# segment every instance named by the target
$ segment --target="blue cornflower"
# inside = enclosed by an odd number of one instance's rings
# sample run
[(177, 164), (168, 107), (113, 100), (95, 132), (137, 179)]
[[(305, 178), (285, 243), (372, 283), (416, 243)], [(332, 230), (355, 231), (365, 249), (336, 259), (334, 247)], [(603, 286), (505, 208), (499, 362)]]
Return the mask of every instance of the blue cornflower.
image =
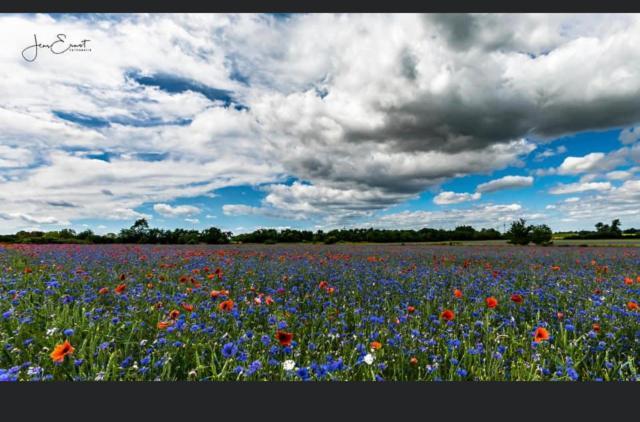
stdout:
[(250, 364), (247, 370), (247, 375), (252, 375), (256, 372), (260, 370), (262, 368), (262, 364), (258, 359)]
[(267, 335), (262, 335), (260, 339), (264, 346), (268, 346), (270, 343), (270, 337)]
[(455, 372), (461, 377), (466, 377), (468, 373), (465, 369), (461, 368), (457, 368), (459, 369)]
[(73, 336), (74, 332), (74, 330), (70, 328), (66, 329), (63, 332), (65, 336), (69, 337)]
[(296, 373), (302, 380), (307, 380), (311, 377), (307, 368), (301, 367), (303, 368), (299, 368)]
[(225, 359), (231, 358), (237, 354), (238, 350), (237, 346), (232, 342), (230, 342), (223, 345), (222, 350), (222, 354)]
[(571, 378), (571, 380), (575, 381), (579, 379), (579, 375), (575, 369), (571, 367), (568, 367), (566, 371), (567, 371), (567, 375)]

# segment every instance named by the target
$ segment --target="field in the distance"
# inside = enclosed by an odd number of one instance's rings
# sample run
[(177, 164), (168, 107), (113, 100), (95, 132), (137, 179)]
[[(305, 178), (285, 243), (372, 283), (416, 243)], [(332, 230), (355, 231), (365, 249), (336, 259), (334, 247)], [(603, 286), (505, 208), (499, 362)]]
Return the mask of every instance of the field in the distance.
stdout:
[(625, 247), (520, 247), (476, 244), (472, 246), (390, 245), (155, 246), (151, 245), (0, 245), (0, 380), (637, 380), (640, 354), (640, 249)]

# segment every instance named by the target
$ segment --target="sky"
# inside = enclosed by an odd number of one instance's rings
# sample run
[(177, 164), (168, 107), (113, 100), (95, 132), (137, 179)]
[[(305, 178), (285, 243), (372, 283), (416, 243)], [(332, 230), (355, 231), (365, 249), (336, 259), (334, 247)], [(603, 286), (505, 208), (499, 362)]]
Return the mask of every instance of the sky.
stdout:
[(116, 232), (144, 216), (153, 227), (202, 229), (215, 226), (238, 234), (264, 227), (321, 230), (346, 227), (411, 228), (468, 226), (502, 229), (516, 218), (550, 226), (554, 231), (590, 229), (598, 222), (620, 218), (623, 229), (640, 225), (640, 16), (631, 14), (425, 14), (235, 14), (144, 14), (126, 15), (0, 14), (0, 234), (26, 230), (91, 229), (98, 233)]

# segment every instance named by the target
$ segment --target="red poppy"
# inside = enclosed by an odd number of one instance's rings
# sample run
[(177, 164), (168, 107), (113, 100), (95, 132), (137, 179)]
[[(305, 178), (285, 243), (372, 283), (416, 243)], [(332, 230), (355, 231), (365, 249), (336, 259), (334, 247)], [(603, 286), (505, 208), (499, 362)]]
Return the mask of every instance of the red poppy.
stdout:
[(455, 318), (455, 314), (452, 310), (446, 309), (440, 315), (441, 319), (448, 321), (450, 321), (454, 319)]
[(65, 356), (72, 354), (75, 350), (68, 340), (65, 340), (63, 343), (56, 345), (53, 351), (51, 352), (50, 356), (53, 362), (60, 363), (64, 361)]
[(410, 314), (414, 313), (415, 311), (415, 307), (413, 306), (408, 306), (407, 308), (407, 312)]
[(120, 294), (124, 292), (126, 288), (126, 285), (124, 284), (118, 284), (114, 290), (117, 294)]
[(157, 324), (157, 328), (161, 330), (165, 329), (170, 326), (173, 325), (173, 321), (159, 321)]
[(557, 312), (557, 319), (559, 320), (563, 320), (564, 316), (564, 313), (560, 312)]
[(498, 302), (496, 298), (492, 296), (491, 297), (487, 297), (485, 300), (486, 306), (491, 309), (495, 308), (498, 304)]
[(381, 343), (377, 341), (374, 341), (370, 343), (370, 345), (371, 349), (375, 350), (379, 350), (382, 346), (382, 344)]
[(459, 289), (455, 289), (454, 292), (454, 296), (457, 298), (462, 298), (463, 294), (461, 290)]
[(119, 275), (119, 279), (120, 281), (124, 281), (126, 277), (124, 273)]
[(596, 323), (595, 322), (592, 326), (593, 331), (598, 332), (602, 329), (601, 328), (600, 324)]
[(327, 281), (321, 281), (319, 284), (319, 288), (322, 289), (326, 289), (329, 285)]
[(523, 301), (523, 296), (519, 294), (514, 294), (512, 295), (511, 296), (511, 301), (513, 301), (515, 303), (522, 303)]
[(293, 333), (286, 332), (282, 331), (277, 331), (275, 337), (282, 346), (290, 346), (293, 338)]
[(104, 288), (99, 289), (98, 293), (101, 295), (107, 294), (109, 291), (110, 290), (106, 287), (102, 287)]
[(233, 300), (229, 299), (222, 302), (218, 305), (219, 310), (223, 311), (228, 312), (232, 311), (234, 304)]
[(177, 319), (179, 317), (180, 313), (178, 310), (173, 310), (169, 312), (169, 317), (173, 320)]
[(418, 364), (418, 359), (415, 357), (411, 357), (409, 362), (410, 362), (411, 365), (414, 366)]
[(265, 303), (266, 305), (270, 305), (274, 303), (274, 301), (272, 297), (270, 296), (266, 296), (265, 299)]
[(630, 301), (627, 304), (628, 311), (629, 310), (637, 310), (639, 309), (639, 305), (636, 302)]
[(182, 303), (181, 305), (184, 310), (188, 312), (192, 312), (194, 308), (192, 304)]
[(327, 293), (331, 295), (332, 294), (335, 292), (335, 288), (333, 287), (328, 287), (326, 290)]
[(542, 327), (539, 327), (535, 329), (534, 340), (537, 343), (548, 340), (549, 338), (549, 334), (548, 330)]

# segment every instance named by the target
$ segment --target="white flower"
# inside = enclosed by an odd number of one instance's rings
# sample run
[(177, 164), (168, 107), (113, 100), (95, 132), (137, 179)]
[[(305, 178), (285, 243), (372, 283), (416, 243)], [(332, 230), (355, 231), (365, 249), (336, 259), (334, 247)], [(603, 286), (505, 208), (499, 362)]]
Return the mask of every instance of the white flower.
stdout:
[(283, 363), (283, 369), (287, 371), (290, 371), (294, 369), (295, 367), (295, 362), (292, 360), (285, 360)]
[(372, 354), (368, 353), (369, 354), (365, 355), (363, 359), (366, 364), (370, 365), (372, 364), (374, 360), (374, 356)]
[(140, 346), (144, 346), (146, 345), (148, 341), (147, 339), (144, 339), (140, 341)]
[(49, 336), (53, 335), (58, 329), (55, 327), (51, 328), (46, 330), (46, 335)]
[(99, 372), (94, 379), (96, 381), (102, 381), (104, 378), (104, 374), (105, 376), (104, 372)]

